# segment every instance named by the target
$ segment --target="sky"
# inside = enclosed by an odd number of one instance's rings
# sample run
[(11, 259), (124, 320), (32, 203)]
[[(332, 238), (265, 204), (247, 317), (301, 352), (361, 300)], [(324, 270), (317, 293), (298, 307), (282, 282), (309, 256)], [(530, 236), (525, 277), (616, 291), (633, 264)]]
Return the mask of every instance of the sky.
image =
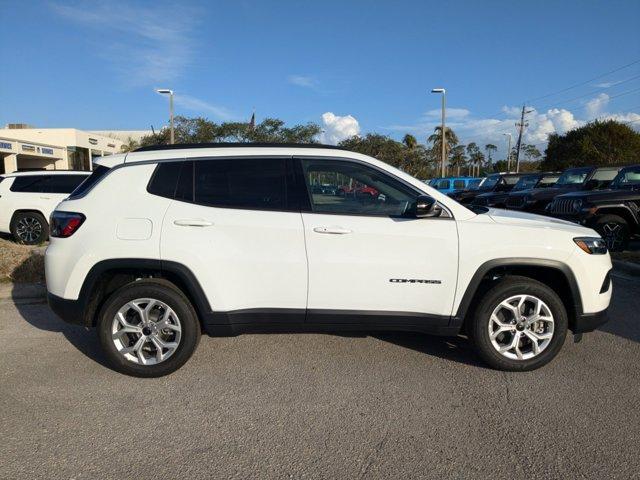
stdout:
[(174, 89), (177, 115), (203, 116), (217, 122), (233, 120), (247, 121), (255, 108), (257, 122), (267, 117), (279, 117), (289, 124), (315, 122), (323, 128), (322, 141), (333, 144), (351, 135), (375, 132), (401, 139), (408, 132), (423, 142), (440, 120), (440, 96), (429, 91), (436, 86), (447, 90), (447, 123), (463, 142), (494, 143), (503, 157), (508, 133), (516, 137), (516, 123), (523, 103), (530, 111), (524, 140), (543, 150), (549, 133), (563, 133), (596, 118), (617, 118), (640, 130), (640, 1), (542, 0), (533, 1), (332, 1), (142, 1), (0, 0), (0, 123), (26, 123), (41, 127), (71, 127), (89, 130), (143, 130), (165, 126), (168, 120), (168, 100), (155, 92), (156, 87)]

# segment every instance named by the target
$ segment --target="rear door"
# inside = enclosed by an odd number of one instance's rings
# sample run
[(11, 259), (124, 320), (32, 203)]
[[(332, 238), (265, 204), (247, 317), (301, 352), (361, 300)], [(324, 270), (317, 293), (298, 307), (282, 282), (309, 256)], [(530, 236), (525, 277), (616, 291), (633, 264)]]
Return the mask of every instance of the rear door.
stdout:
[(293, 195), (295, 178), (291, 166), (291, 159), (282, 157), (238, 158), (210, 158), (184, 162), (174, 200), (168, 208), (163, 222), (161, 242), (161, 257), (163, 261), (177, 262), (192, 271), (200, 284), (218, 318), (231, 318), (240, 323), (258, 321), (292, 322), (304, 321), (307, 290), (307, 267), (301, 213)]
[[(374, 323), (419, 324), (426, 321), (438, 321), (446, 324), (451, 313), (456, 285), (458, 254), (457, 226), (453, 218), (416, 218), (411, 214), (419, 192), (383, 171), (362, 163), (345, 159), (300, 158), (301, 173), (307, 185), (311, 206), (303, 215), (309, 270), (309, 292), (307, 321), (313, 323)], [(324, 183), (347, 185), (366, 185), (373, 195), (335, 194), (320, 191), (313, 186)]]

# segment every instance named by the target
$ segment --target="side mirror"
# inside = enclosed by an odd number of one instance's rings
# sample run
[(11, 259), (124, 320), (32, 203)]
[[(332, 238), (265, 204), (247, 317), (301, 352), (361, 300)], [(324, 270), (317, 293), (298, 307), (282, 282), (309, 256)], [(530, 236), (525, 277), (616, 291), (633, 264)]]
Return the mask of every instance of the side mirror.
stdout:
[(438, 208), (436, 200), (432, 197), (425, 195), (419, 195), (416, 201), (415, 217), (418, 218), (436, 217), (440, 215), (440, 208)]

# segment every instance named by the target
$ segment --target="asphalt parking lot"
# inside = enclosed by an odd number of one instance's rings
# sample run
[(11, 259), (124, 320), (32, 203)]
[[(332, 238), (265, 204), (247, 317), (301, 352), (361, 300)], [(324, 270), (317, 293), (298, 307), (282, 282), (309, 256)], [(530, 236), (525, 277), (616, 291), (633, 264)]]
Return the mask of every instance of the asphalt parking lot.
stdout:
[(412, 334), (338, 335), (248, 335), (230, 338), (203, 338), (195, 357), (176, 373), (161, 379), (135, 379), (118, 374), (105, 367), (94, 332), (63, 324), (42, 303), (0, 302), (0, 478), (530, 478), (639, 478), (640, 404), (640, 278), (615, 275), (611, 322), (576, 345), (569, 339), (557, 360), (537, 372), (511, 374), (491, 371), (478, 362), (463, 338), (449, 339)]

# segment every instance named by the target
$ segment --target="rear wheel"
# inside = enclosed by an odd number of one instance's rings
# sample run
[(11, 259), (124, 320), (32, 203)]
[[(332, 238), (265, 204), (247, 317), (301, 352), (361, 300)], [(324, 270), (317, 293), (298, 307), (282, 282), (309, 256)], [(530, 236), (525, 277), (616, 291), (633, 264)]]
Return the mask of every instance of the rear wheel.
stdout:
[(48, 224), (43, 215), (37, 212), (20, 212), (15, 214), (11, 222), (10, 229), (13, 236), (16, 242), (25, 245), (37, 245), (44, 242), (48, 237)]
[(602, 215), (596, 219), (594, 227), (605, 241), (609, 250), (613, 252), (626, 250), (628, 246), (630, 237), (630, 230), (627, 221), (623, 218), (617, 215)]
[(169, 374), (180, 368), (191, 357), (200, 339), (200, 327), (195, 311), (186, 297), (170, 283), (162, 280), (149, 279), (134, 282), (124, 286), (110, 296), (103, 307), (98, 320), (98, 332), (101, 344), (110, 362), (116, 370), (126, 374), (142, 377), (157, 377)]
[(475, 311), (469, 326), (469, 335), (479, 355), (493, 368), (510, 371), (524, 371), (536, 369), (551, 361), (559, 352), (564, 342), (568, 326), (567, 314), (562, 301), (555, 292), (545, 285), (531, 278), (516, 276), (508, 276), (501, 280), (485, 294)]

